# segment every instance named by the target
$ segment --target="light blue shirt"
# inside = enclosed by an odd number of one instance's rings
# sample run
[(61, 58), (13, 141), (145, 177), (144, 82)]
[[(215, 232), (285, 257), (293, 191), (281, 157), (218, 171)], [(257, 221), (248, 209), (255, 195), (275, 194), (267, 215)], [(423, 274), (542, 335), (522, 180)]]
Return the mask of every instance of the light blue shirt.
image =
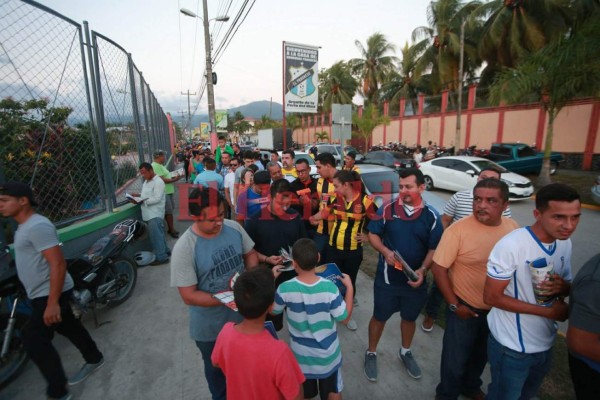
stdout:
[(222, 176), (213, 170), (206, 170), (201, 173), (195, 178), (194, 183), (201, 185), (205, 187), (215, 187), (220, 191), (224, 191), (224, 181)]

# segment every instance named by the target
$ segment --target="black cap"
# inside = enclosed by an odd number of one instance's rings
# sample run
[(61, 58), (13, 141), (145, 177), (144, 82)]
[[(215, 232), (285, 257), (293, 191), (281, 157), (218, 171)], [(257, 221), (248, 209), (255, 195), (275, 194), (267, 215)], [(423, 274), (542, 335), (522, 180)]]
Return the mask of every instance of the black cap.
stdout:
[(28, 197), (30, 204), (34, 207), (38, 205), (34, 198), (33, 192), (29, 185), (25, 183), (19, 182), (11, 181), (0, 185), (0, 194), (9, 196), (14, 197)]

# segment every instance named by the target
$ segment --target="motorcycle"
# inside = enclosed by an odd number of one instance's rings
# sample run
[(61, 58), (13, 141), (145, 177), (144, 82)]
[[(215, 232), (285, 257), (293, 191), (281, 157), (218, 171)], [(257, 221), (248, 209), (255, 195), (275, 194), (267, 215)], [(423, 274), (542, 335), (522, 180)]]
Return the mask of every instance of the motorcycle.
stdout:
[(10, 257), (8, 247), (5, 247), (0, 255), (0, 331), (2, 332), (0, 349), (0, 389), (7, 384), (19, 374), (27, 363), (28, 359), (22, 340), (22, 330), (32, 312), (29, 301), (26, 295), (25, 290), (18, 278), (14, 262)]
[(96, 327), (99, 326), (95, 310), (104, 306), (113, 307), (123, 303), (132, 295), (137, 279), (137, 263), (132, 259), (123, 255), (123, 251), (131, 241), (141, 236), (145, 231), (146, 227), (143, 222), (132, 219), (128, 219), (116, 225), (109, 234), (97, 240), (84, 254), (73, 260), (67, 260), (68, 270), (74, 281), (74, 286), (71, 306), (75, 315), (79, 318), (90, 310), (92, 311)]
[[(94, 318), (95, 326), (99, 326), (95, 309), (105, 306), (113, 307), (123, 303), (131, 296), (137, 280), (137, 262), (121, 254), (131, 241), (139, 237), (145, 232), (146, 226), (143, 222), (129, 219), (116, 225), (110, 233), (97, 240), (83, 255), (67, 261), (67, 269), (74, 282), (71, 304), (73, 312), (78, 319), (91, 310)], [(3, 332), (0, 355), (0, 388), (7, 384), (19, 374), (29, 359), (22, 342), (22, 329), (32, 312), (24, 288), (18, 278), (15, 266), (6, 248), (0, 256), (0, 328)]]

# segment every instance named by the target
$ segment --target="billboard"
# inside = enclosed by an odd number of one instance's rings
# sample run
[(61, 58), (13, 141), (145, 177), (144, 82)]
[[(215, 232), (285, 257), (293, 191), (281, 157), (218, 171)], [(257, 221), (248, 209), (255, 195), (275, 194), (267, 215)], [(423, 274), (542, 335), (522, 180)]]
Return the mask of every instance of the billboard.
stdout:
[(318, 47), (291, 43), (283, 42), (284, 62), (284, 103), (286, 112), (317, 113), (318, 97)]
[(228, 111), (226, 110), (216, 110), (215, 113), (215, 121), (217, 130), (221, 129), (226, 131), (228, 123), (227, 118)]
[(201, 122), (200, 125), (200, 135), (202, 139), (208, 139), (209, 137), (209, 123), (207, 122)]

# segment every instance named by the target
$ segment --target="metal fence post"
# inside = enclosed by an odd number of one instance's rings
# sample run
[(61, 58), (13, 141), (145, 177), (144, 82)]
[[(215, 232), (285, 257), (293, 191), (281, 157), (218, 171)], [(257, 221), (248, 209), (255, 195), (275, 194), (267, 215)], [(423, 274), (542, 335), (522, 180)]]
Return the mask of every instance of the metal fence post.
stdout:
[(106, 198), (109, 212), (113, 213), (113, 208), (116, 204), (116, 199), (115, 192), (110, 165), (111, 161), (108, 152), (108, 144), (106, 138), (106, 129), (104, 117), (104, 112), (102, 96), (100, 77), (99, 64), (99, 59), (96, 36), (94, 32), (92, 35), (94, 67), (96, 83), (96, 104), (98, 127), (98, 133), (103, 174), (104, 172), (104, 182), (107, 194)]
[(140, 163), (144, 162), (143, 143), (141, 132), (140, 120), (137, 100), (137, 96), (135, 82), (135, 78), (132, 58), (130, 53), (128, 53), (128, 66), (130, 78), (130, 88), (131, 94), (132, 108), (134, 120), (134, 125), (136, 133), (138, 154)]
[[(85, 30), (85, 44), (84, 42), (82, 33), (80, 30), (80, 36), (82, 59), (82, 64), (84, 71), (87, 102), (90, 119), (90, 132), (95, 159), (98, 182), (100, 193), (103, 200), (107, 198), (103, 182), (101, 168), (101, 163), (98, 157), (98, 150), (97, 139), (98, 133), (94, 118), (94, 114), (92, 110), (92, 96), (90, 95), (90, 91), (86, 64), (84, 46), (86, 47), (88, 57), (88, 61), (90, 65), (89, 75), (89, 79), (92, 83), (94, 94), (94, 105), (97, 105), (95, 94), (96, 93), (92, 53), (92, 45), (90, 42), (89, 28), (87, 20), (82, 22)], [(103, 202), (105, 209), (106, 207), (106, 201)]]

